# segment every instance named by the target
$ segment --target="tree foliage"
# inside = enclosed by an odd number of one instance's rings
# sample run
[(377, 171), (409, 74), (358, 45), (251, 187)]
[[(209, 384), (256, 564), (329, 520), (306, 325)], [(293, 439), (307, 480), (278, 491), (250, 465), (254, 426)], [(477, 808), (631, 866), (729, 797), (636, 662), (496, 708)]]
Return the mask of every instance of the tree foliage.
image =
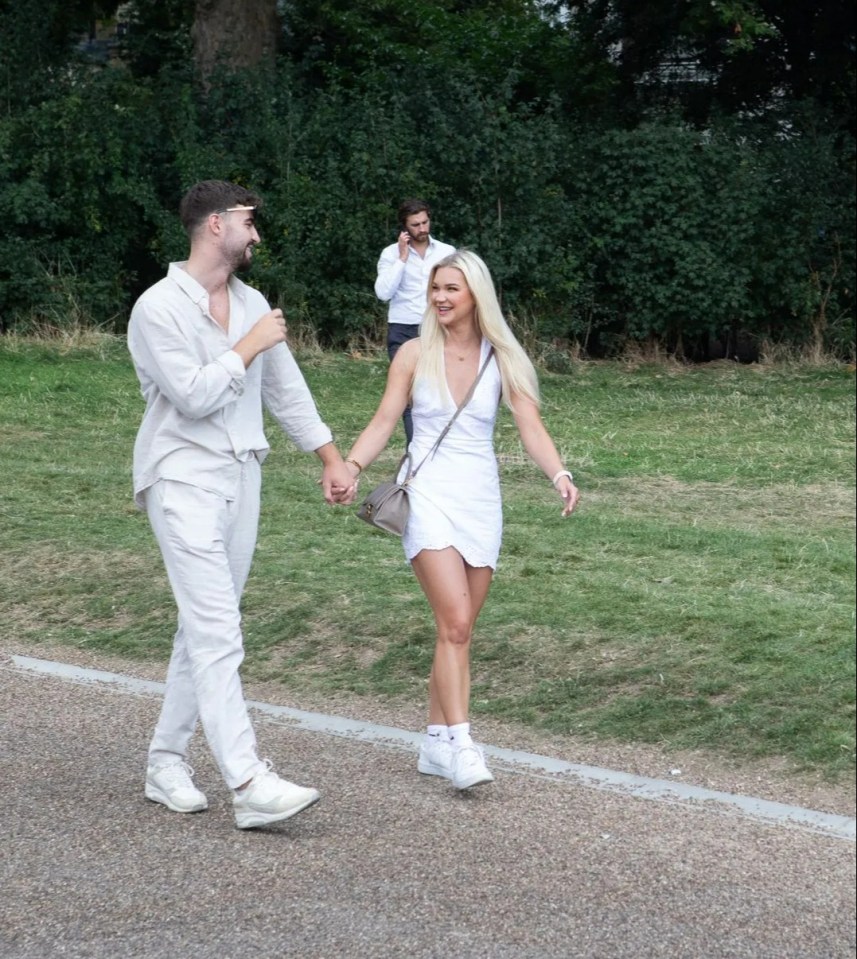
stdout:
[[(8, 96), (0, 130), (0, 322), (7, 329), (88, 318), (121, 331), (134, 298), (186, 249), (175, 211), (183, 190), (197, 178), (222, 177), (244, 182), (264, 195), (263, 245), (255, 259), (253, 282), (331, 344), (380, 325), (385, 312), (372, 293), (376, 255), (394, 237), (396, 204), (405, 195), (423, 195), (433, 203), (437, 235), (480, 252), (492, 267), (508, 312), (543, 339), (580, 343), (594, 355), (619, 350), (631, 340), (651, 340), (689, 356), (752, 355), (764, 339), (853, 353), (854, 297), (853, 66), (834, 81), (826, 66), (798, 83), (775, 50), (797, 14), (759, 2), (662, 4), (598, 0), (585, 4), (534, 4), (521, 0), (417, 0), (404, 13), (387, 0), (288, 0), (275, 70), (217, 59), (201, 84), (193, 63), (194, 8), (181, 0), (135, 7), (118, 62), (98, 68), (77, 56), (67, 6), (56, 5), (37, 42), (51, 43), (56, 63), (43, 62), (38, 95), (11, 96), (25, 48), (0, 50)], [(699, 64), (694, 82), (671, 79), (667, 69), (679, 53)], [(3, 8), (1, 24), (23, 38), (28, 21), (20, 7)], [(829, 42), (817, 20), (813, 51)], [(76, 16), (90, 17), (93, 6), (81, 3)]]
[(706, 124), (713, 113), (765, 109), (782, 102), (812, 102), (837, 113), (854, 133), (855, 24), (853, 4), (838, 0), (810, 3), (803, 0), (689, 0), (677, 4), (671, 0), (587, 0), (577, 3), (547, 1), (545, 7), (586, 51), (583, 58), (613, 74), (605, 106), (612, 106), (626, 122), (639, 122), (643, 113), (655, 106), (679, 107), (686, 119), (698, 124)]

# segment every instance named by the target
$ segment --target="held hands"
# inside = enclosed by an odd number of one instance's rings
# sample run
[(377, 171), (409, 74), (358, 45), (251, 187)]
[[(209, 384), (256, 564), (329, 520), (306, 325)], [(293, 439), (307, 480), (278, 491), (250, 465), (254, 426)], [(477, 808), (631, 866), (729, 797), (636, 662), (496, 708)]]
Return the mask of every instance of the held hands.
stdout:
[(349, 505), (353, 503), (357, 492), (357, 477), (347, 462), (324, 467), (321, 483), (326, 502), (331, 505)]

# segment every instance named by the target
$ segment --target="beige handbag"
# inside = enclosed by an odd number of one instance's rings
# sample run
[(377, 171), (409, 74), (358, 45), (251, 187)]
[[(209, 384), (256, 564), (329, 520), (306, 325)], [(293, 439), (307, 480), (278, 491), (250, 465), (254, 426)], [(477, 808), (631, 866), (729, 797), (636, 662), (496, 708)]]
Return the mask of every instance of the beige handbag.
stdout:
[[(424, 463), (433, 455), (459, 415), (471, 399), (494, 353), (492, 346), (485, 361), (466, 396), (433, 446), (417, 467), (413, 468), (413, 461), (410, 453), (406, 453), (400, 462), (393, 479), (378, 485), (370, 491), (358, 509), (357, 516), (371, 525), (397, 536), (402, 536), (409, 516), (408, 484), (413, 480)], [(408, 466), (403, 479), (400, 483), (398, 479), (406, 462)]]
[(411, 456), (408, 452), (401, 460), (395, 475), (398, 477), (405, 462), (409, 463), (404, 482), (399, 483), (396, 479), (378, 485), (367, 495), (357, 512), (357, 516), (371, 525), (397, 536), (402, 536), (409, 516), (409, 506), (407, 484), (414, 475)]

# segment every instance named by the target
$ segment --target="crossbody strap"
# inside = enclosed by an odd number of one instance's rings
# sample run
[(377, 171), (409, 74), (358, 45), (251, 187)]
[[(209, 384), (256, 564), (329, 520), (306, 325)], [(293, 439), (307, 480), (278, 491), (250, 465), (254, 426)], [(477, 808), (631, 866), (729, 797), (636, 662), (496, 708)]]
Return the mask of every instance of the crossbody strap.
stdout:
[(460, 414), (472, 398), (478, 385), (494, 354), (494, 347), (491, 346), (483, 364), (465, 397), (430, 450), (422, 460), (407, 476), (404, 482), (408, 482), (415, 477), (422, 466), (434, 454)]

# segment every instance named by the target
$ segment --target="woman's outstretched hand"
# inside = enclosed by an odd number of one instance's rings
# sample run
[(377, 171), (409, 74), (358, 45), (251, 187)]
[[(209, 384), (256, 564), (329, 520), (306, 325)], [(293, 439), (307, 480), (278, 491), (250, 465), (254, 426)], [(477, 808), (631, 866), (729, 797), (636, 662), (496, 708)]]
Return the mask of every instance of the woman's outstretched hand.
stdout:
[(569, 516), (575, 508), (580, 498), (580, 492), (573, 482), (571, 478), (567, 476), (562, 476), (558, 478), (555, 486), (564, 503), (562, 514), (563, 518)]

